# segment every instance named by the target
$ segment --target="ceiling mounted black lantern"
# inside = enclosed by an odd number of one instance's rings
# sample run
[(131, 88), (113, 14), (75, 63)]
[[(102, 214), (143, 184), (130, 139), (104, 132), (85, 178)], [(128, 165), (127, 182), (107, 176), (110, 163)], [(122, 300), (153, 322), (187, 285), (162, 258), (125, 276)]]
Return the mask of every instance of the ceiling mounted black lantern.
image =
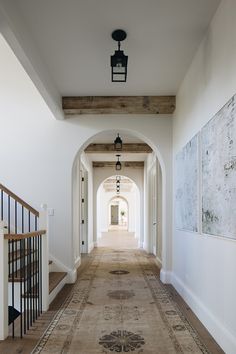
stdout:
[(124, 51), (120, 50), (120, 42), (126, 39), (127, 35), (125, 31), (119, 29), (112, 32), (112, 37), (114, 40), (118, 42), (118, 50), (116, 50), (114, 55), (112, 56), (111, 57), (111, 68), (112, 82), (126, 82), (127, 78), (127, 72), (128, 56), (124, 55)]
[(116, 139), (114, 141), (114, 147), (116, 151), (121, 151), (122, 149), (122, 140), (118, 132)]
[(119, 162), (120, 155), (116, 155), (118, 159), (117, 163), (116, 161), (116, 167), (115, 165), (116, 170), (121, 170), (122, 166), (120, 160)]

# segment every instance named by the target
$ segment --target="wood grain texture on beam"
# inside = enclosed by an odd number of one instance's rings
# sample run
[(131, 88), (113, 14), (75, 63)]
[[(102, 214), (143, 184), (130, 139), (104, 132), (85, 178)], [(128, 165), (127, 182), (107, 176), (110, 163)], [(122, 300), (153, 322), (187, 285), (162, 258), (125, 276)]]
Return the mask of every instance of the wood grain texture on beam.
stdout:
[[(126, 143), (128, 144), (123, 144), (122, 151), (120, 152), (125, 153), (152, 153), (152, 149), (151, 148), (148, 144), (142, 143)], [(114, 148), (114, 144), (90, 144), (84, 151), (87, 153), (116, 153), (116, 151)]]
[(176, 103), (176, 96), (79, 96), (77, 97), (62, 97), (62, 105), (65, 115), (92, 114), (171, 114), (174, 112)]
[[(93, 167), (96, 168), (101, 168), (108, 167), (115, 168), (116, 162), (110, 161), (93, 161)], [(142, 161), (126, 161), (122, 162), (121, 160), (122, 168), (124, 167), (139, 168), (143, 168), (144, 166), (144, 162)], [(117, 172), (119, 172), (118, 170)]]

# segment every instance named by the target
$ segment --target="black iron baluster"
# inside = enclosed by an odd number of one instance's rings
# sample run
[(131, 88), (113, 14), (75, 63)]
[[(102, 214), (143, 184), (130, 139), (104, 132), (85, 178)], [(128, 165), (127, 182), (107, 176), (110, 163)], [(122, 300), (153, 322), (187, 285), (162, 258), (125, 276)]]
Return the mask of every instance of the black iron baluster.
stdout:
[[(38, 270), (37, 257), (36, 259), (37, 255), (36, 253), (37, 241), (35, 236), (34, 241), (34, 260), (36, 269), (35, 272), (35, 291), (34, 289), (35, 297), (34, 296), (35, 304), (35, 318), (36, 320), (38, 316), (37, 315), (37, 274)], [(37, 216), (35, 216), (35, 232), (37, 229)]]
[(39, 236), (39, 241), (40, 255), (39, 264), (40, 268), (39, 272), (40, 276), (40, 313), (42, 313), (42, 235)]
[(32, 312), (33, 322), (35, 322), (35, 273), (36, 269), (35, 264), (35, 237), (32, 237), (32, 256), (33, 270), (32, 287), (32, 303), (33, 307)]
[[(32, 251), (31, 240), (31, 236), (29, 239), (29, 252), (30, 259), (29, 257), (30, 262), (29, 267), (29, 296), (30, 296), (29, 300), (29, 304), (30, 308), (29, 307), (30, 313), (30, 326), (32, 326), (32, 272), (33, 268), (32, 261)], [(31, 230), (31, 214), (29, 210), (28, 217), (28, 232), (32, 231)]]
[[(15, 269), (15, 253), (14, 255), (15, 249), (15, 242), (13, 239), (11, 242), (11, 265), (12, 277), (11, 281), (12, 293), (12, 306), (14, 309), (15, 305), (14, 297), (15, 287), (15, 273), (14, 275)], [(10, 229), (11, 211), (11, 200), (9, 195), (8, 197), (8, 220), (9, 224), (8, 227), (9, 232), (10, 234)], [(12, 336), (14, 339), (15, 335), (15, 322), (13, 319), (12, 324)], [(16, 272), (16, 276), (17, 278), (17, 274)], [(17, 273), (17, 270), (16, 271)]]
[(40, 245), (39, 236), (37, 236), (37, 265), (38, 269), (37, 267), (38, 284), (38, 290), (37, 288), (38, 292), (38, 317), (40, 314), (40, 257), (39, 259), (40, 255)]
[(20, 333), (21, 339), (23, 336), (23, 302), (22, 304), (23, 299), (22, 298), (24, 294), (23, 293), (23, 268), (22, 270), (23, 264), (23, 258), (25, 255), (24, 244), (24, 240), (20, 240), (20, 314)]
[[(26, 247), (26, 239), (22, 240), (23, 244), (24, 257), (23, 258), (23, 266), (22, 270), (24, 282), (24, 287), (23, 285), (24, 291), (24, 334), (26, 334), (26, 324), (27, 326), (26, 319), (26, 295), (27, 291), (26, 282), (26, 259), (28, 252), (27, 248)], [(24, 233), (24, 206), (22, 206), (22, 233)]]
[[(20, 316), (22, 317), (21, 305), (22, 287), (21, 270), (20, 268), (18, 272), (18, 260), (20, 256), (21, 259), (21, 247), (18, 251), (18, 245), (19, 247), (18, 240), (15, 240), (13, 241), (14, 245), (14, 252), (15, 264), (14, 268), (16, 272), (16, 278), (18, 273), (19, 273), (20, 287), (20, 310), (21, 314)], [(15, 224), (14, 230), (15, 228), (15, 234), (19, 233), (18, 232), (18, 217), (17, 213), (18, 209), (18, 203), (15, 199), (15, 216), (14, 220)], [(20, 325), (20, 332), (22, 330)], [(20, 324), (21, 322), (21, 317), (20, 319)], [(19, 257), (18, 256), (19, 254)]]
[[(7, 202), (7, 206), (8, 218), (7, 223), (8, 233), (10, 233), (10, 197), (8, 194)], [(9, 240), (8, 245), (8, 258), (9, 260), (11, 250), (10, 249), (11, 243)], [(12, 267), (9, 261), (8, 266), (8, 274), (12, 274), (10, 272), (10, 270)]]
[(30, 253), (29, 238), (27, 238), (27, 260), (26, 269), (27, 289), (26, 298), (27, 314), (27, 330), (29, 330), (29, 320), (30, 322), (29, 313), (29, 291), (30, 293), (29, 281), (30, 269), (29, 271), (30, 263)]

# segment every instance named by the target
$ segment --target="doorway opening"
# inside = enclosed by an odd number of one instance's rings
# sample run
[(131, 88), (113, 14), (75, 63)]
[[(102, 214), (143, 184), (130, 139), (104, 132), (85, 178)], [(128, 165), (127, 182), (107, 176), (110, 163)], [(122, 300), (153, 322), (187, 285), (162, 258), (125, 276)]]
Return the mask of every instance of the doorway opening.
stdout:
[(120, 191), (117, 195), (116, 188), (116, 176), (110, 176), (100, 184), (97, 193), (97, 241), (98, 239), (97, 246), (100, 247), (125, 248), (131, 248), (136, 249), (139, 247), (140, 229), (140, 192), (135, 182), (126, 176), (119, 176), (120, 180)]
[[(122, 190), (118, 196), (114, 188), (102, 209), (98, 202), (104, 181), (108, 187), (114, 177), (116, 159), (112, 143), (118, 131), (111, 130), (101, 132), (90, 138), (83, 146), (78, 153), (73, 166), (73, 227), (75, 259), (79, 261), (81, 252), (89, 253), (95, 247), (101, 247), (101, 239), (104, 233), (115, 232), (132, 233), (136, 244), (130, 248), (142, 248), (149, 253), (154, 254), (161, 269), (165, 263), (166, 241), (164, 237), (166, 224), (164, 221), (165, 217), (166, 189), (166, 179), (163, 175), (163, 161), (159, 162), (159, 151), (142, 137), (130, 131), (118, 130), (126, 144), (122, 154), (122, 178), (131, 180), (138, 191), (134, 208)], [(84, 189), (81, 185), (81, 177), (84, 182)], [(121, 202), (122, 197), (126, 198), (126, 202)], [(81, 174), (81, 169), (84, 170), (84, 178)], [(124, 188), (130, 183), (124, 184)], [(83, 189), (85, 192), (83, 198)]]
[(113, 197), (109, 204), (109, 230), (121, 230), (128, 231), (129, 213), (129, 206), (127, 201), (122, 197), (116, 196), (118, 197)]

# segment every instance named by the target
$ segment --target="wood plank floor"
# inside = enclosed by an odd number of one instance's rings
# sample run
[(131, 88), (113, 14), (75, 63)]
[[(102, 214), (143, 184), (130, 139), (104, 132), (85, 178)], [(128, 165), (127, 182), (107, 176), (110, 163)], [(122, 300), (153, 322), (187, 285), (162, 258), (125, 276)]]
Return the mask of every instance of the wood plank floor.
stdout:
[[(43, 314), (39, 320), (34, 324), (32, 328), (28, 333), (23, 339), (17, 338), (13, 339), (9, 337), (6, 341), (0, 342), (0, 354), (30, 354), (33, 349), (41, 336), (44, 332), (63, 303), (65, 298), (69, 295), (74, 285), (66, 285), (61, 291), (51, 305), (49, 311)], [(195, 329), (198, 333), (202, 341), (210, 352), (213, 354), (222, 354), (224, 353), (206, 329), (197, 318), (188, 306), (181, 297), (171, 285), (166, 285), (166, 286), (190, 323)], [(89, 257), (85, 255), (82, 258), (82, 265), (79, 269), (78, 274), (79, 278), (88, 263)]]

